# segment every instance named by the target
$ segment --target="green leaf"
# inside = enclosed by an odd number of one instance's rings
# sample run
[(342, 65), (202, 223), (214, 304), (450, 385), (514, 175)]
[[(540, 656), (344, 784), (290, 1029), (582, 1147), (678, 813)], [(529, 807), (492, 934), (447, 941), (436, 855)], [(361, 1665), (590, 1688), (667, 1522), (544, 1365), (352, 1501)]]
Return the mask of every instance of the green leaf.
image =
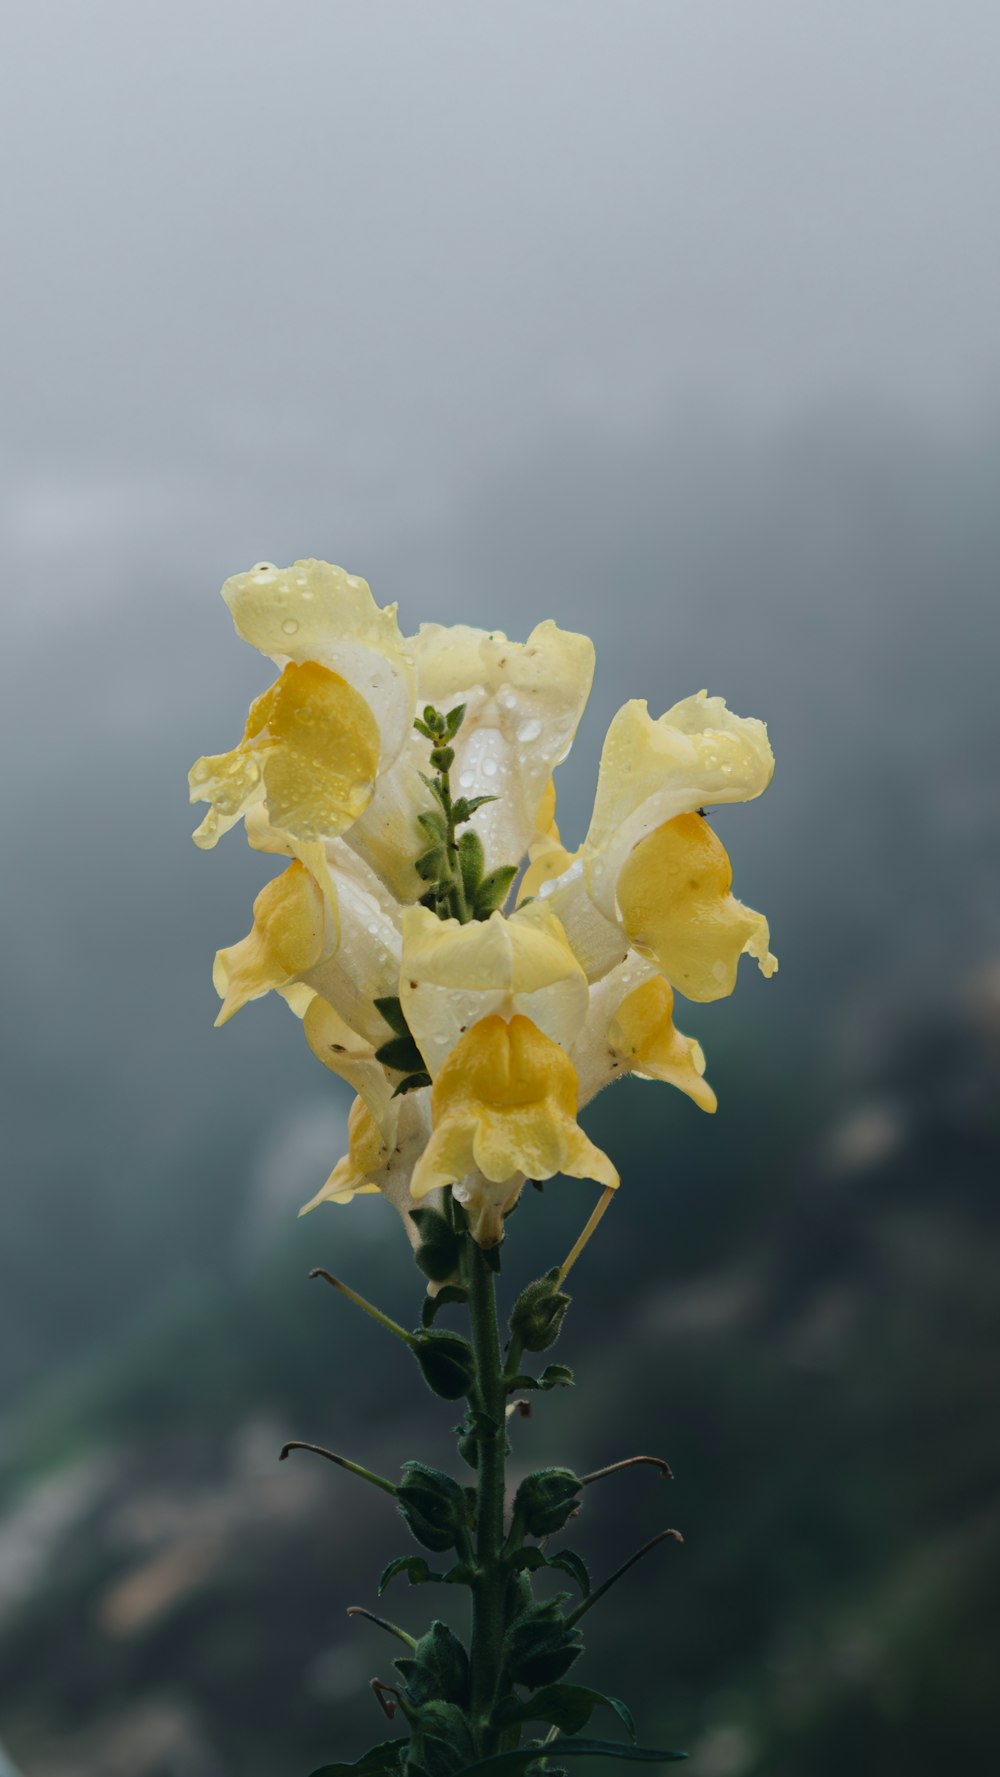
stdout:
[(525, 1571), (533, 1572), (549, 1564), (542, 1550), (532, 1544), (513, 1551), (507, 1558), (507, 1564), (513, 1572)]
[(327, 1764), (312, 1773), (310, 1777), (346, 1777), (349, 1773), (356, 1777), (374, 1777), (374, 1774), (398, 1769), (401, 1754), (409, 1744), (409, 1736), (384, 1742), (371, 1749), (355, 1762), (343, 1762)]
[(492, 912), (502, 907), (518, 869), (518, 865), (509, 865), (496, 868), (484, 877), (477, 893), (474, 908), (475, 917), (480, 920), (486, 920)]
[(564, 1593), (544, 1602), (532, 1602), (510, 1625), (505, 1636), (503, 1654), (504, 1665), (509, 1679), (532, 1689), (557, 1683), (583, 1651), (582, 1633), (567, 1622), (561, 1608), (570, 1595)]
[(453, 1478), (427, 1465), (414, 1461), (403, 1464), (403, 1478), (397, 1491), (397, 1505), (416, 1540), (434, 1552), (441, 1552), (455, 1547), (467, 1532), (469, 1521), (469, 1501), (465, 1490)]
[(470, 902), (474, 902), (481, 885), (485, 866), (485, 855), (481, 838), (475, 830), (470, 828), (461, 835), (458, 844), (458, 855), (465, 893)]
[(375, 998), (373, 1003), (380, 1015), (393, 1032), (398, 1036), (411, 1036), (405, 1015), (402, 1010), (401, 1001), (398, 996), (381, 996)]
[(470, 1666), (468, 1652), (453, 1631), (441, 1621), (435, 1621), (429, 1630), (417, 1642), (412, 1659), (401, 1658), (393, 1663), (405, 1678), (408, 1700), (419, 1707), (438, 1701), (464, 1707), (469, 1702)]
[(439, 779), (435, 778), (424, 772), (418, 772), (419, 777), (443, 808), (447, 809), (448, 799), (444, 788)]
[(429, 882), (438, 882), (448, 874), (448, 861), (446, 852), (443, 847), (435, 846), (421, 854), (415, 861), (414, 867), (422, 880)]
[(451, 766), (454, 762), (454, 749), (449, 746), (435, 746), (430, 755), (431, 764), (443, 773), (450, 771)]
[(415, 1255), (417, 1264), (427, 1277), (435, 1282), (443, 1283), (455, 1275), (459, 1267), (462, 1242), (446, 1218), (435, 1210), (427, 1208), (418, 1208), (410, 1211), (411, 1219), (419, 1232), (420, 1242)]
[(380, 1576), (377, 1587), (377, 1595), (381, 1597), (391, 1580), (401, 1572), (405, 1572), (411, 1585), (442, 1581), (444, 1576), (431, 1571), (425, 1559), (413, 1554), (396, 1558), (388, 1563)]
[(538, 1380), (538, 1386), (544, 1390), (548, 1390), (557, 1387), (568, 1387), (574, 1385), (574, 1373), (570, 1367), (559, 1364), (549, 1364), (543, 1370)]
[(587, 1724), (595, 1708), (602, 1706), (611, 1708), (619, 1715), (632, 1742), (637, 1738), (634, 1721), (626, 1705), (618, 1700), (590, 1688), (571, 1684), (555, 1684), (544, 1687), (528, 1700), (512, 1699), (502, 1707), (496, 1718), (496, 1725), (505, 1726), (535, 1721), (558, 1727), (564, 1733), (575, 1734)]
[(463, 704), (455, 707), (447, 714), (445, 728), (448, 738), (453, 738), (461, 726), (466, 713), (467, 705)]
[(547, 1565), (567, 1573), (577, 1584), (583, 1597), (589, 1596), (591, 1589), (591, 1579), (588, 1567), (582, 1557), (571, 1550), (562, 1550), (547, 1557)]
[(429, 1074), (423, 1071), (408, 1074), (398, 1083), (393, 1092), (393, 1097), (403, 1095), (410, 1091), (424, 1087), (431, 1083)]
[(461, 1777), (510, 1777), (546, 1756), (561, 1760), (567, 1757), (576, 1758), (601, 1757), (632, 1762), (659, 1763), (676, 1762), (687, 1758), (687, 1752), (672, 1750), (658, 1750), (598, 1739), (572, 1739), (560, 1738), (549, 1744), (538, 1743), (494, 1755), (464, 1768)]
[(442, 809), (435, 809), (418, 814), (417, 821), (428, 840), (433, 844), (446, 845), (448, 840), (448, 824)]
[(462, 1335), (449, 1329), (416, 1329), (417, 1344), (412, 1349), (427, 1385), (441, 1398), (449, 1400), (461, 1399), (468, 1395), (474, 1384), (476, 1369), (474, 1352), (470, 1342)]
[(477, 1577), (477, 1570), (468, 1563), (458, 1563), (448, 1570), (443, 1577), (444, 1583), (449, 1584), (472, 1585)]
[(375, 1051), (376, 1058), (386, 1066), (402, 1073), (407, 1074), (424, 1069), (423, 1058), (412, 1036), (408, 1033), (391, 1037)]
[(468, 1291), (463, 1287), (449, 1283), (444, 1283), (434, 1296), (426, 1296), (423, 1303), (421, 1313), (422, 1324), (424, 1328), (430, 1328), (441, 1308), (450, 1304), (460, 1304), (468, 1301)]
[(460, 797), (454, 801), (452, 809), (453, 822), (455, 826), (465, 823), (482, 806), (499, 799), (494, 795), (483, 795), (472, 798)]

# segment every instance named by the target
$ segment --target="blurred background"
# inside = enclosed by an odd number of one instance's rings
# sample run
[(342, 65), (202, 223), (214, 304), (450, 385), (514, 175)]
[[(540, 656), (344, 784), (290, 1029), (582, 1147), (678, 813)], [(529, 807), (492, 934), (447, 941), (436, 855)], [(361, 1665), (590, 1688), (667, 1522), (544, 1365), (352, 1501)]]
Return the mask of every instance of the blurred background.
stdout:
[[(374, 1604), (374, 1574), (408, 1540), (379, 1497), (307, 1458), (276, 1467), (284, 1437), (318, 1438), (389, 1471), (410, 1454), (450, 1462), (452, 1408), (415, 1390), (407, 1355), (304, 1274), (324, 1262), (412, 1324), (419, 1286), (390, 1209), (379, 1201), (294, 1219), (342, 1149), (349, 1093), (314, 1063), (283, 1004), (263, 1002), (215, 1033), (212, 954), (244, 933), (266, 866), (234, 833), (208, 858), (192, 847), (184, 774), (195, 756), (231, 745), (269, 666), (235, 638), (217, 587), (256, 560), (320, 555), (365, 576), (404, 624), (462, 618), (521, 637), (545, 615), (596, 639), (596, 688), (559, 790), (564, 837), (582, 837), (605, 724), (628, 695), (661, 709), (703, 685), (769, 722), (779, 770), (763, 801), (719, 816), (741, 897), (768, 912), (782, 973), (766, 985), (748, 963), (736, 998), (679, 1019), (705, 1043), (720, 1114), (630, 1080), (596, 1102), (587, 1125), (618, 1161), (627, 1185), (575, 1275), (576, 1301), (560, 1351), (587, 1391), (547, 1397), (517, 1433), (516, 1464), (599, 1465), (641, 1447), (670, 1457), (670, 1490), (644, 1469), (595, 1490), (573, 1539), (599, 1574), (668, 1522), (686, 1534), (621, 1583), (574, 1675), (628, 1698), (648, 1743), (689, 1747), (692, 1777), (912, 1777), (991, 1766), (1000, 1639), (1000, 1202), (1000, 946), (997, 704), (1000, 421), (999, 14), (975, 0), (895, 0), (461, 4), (42, 1), (8, 14), (0, 84), (6, 194), (2, 432), (5, 1018), (2, 1086), (8, 1158), (0, 1268), (0, 1740), (23, 1777), (294, 1777), (383, 1737), (368, 1678), (389, 1675), (392, 1648), (344, 1606)], [(592, 1204), (592, 1187), (558, 1180), (517, 1215), (504, 1288), (562, 1257)], [(428, 1595), (399, 1587), (392, 1613), (418, 1626)]]

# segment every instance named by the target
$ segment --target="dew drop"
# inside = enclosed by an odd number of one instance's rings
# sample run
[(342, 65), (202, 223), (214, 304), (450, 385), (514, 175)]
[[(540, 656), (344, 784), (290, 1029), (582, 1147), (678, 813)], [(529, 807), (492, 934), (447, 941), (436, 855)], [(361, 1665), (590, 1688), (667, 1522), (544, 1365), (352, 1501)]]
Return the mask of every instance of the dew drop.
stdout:
[(461, 773), (458, 780), (459, 786), (462, 790), (467, 790), (471, 788), (475, 781), (475, 773), (469, 769)]
[(527, 744), (537, 739), (541, 732), (541, 722), (537, 719), (530, 719), (521, 725), (517, 732), (518, 743)]
[(484, 776), (492, 778), (496, 775), (498, 768), (497, 762), (494, 758), (490, 757), (483, 762), (483, 772)]
[(300, 626), (297, 620), (290, 618), (286, 618), (282, 623), (282, 629), (285, 634), (291, 636), (297, 633)]

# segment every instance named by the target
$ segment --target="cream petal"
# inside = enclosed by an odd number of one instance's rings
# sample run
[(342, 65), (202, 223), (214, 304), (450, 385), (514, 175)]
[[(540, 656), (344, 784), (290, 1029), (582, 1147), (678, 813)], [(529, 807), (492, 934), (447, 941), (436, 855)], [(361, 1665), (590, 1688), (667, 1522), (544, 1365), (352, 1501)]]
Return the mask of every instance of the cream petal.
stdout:
[(580, 855), (552, 880), (542, 883), (538, 889), (538, 901), (553, 911), (565, 931), (571, 947), (591, 983), (598, 981), (624, 961), (629, 947), (619, 921), (607, 918), (595, 905), (588, 891), (584, 858)]
[(626, 1073), (621, 1054), (611, 1046), (608, 1035), (609, 1027), (623, 1001), (639, 986), (655, 974), (654, 966), (636, 953), (632, 952), (591, 988), (587, 1016), (570, 1050), (570, 1056), (577, 1073), (579, 1084), (579, 1107), (586, 1106), (602, 1089)]
[(403, 949), (400, 971), (400, 998), (409, 1027), (433, 1077), (466, 1030), (493, 1012), (509, 1018), (520, 1012), (553, 1041), (567, 1048), (586, 1013), (588, 983), (558, 921), (546, 905), (534, 902), (507, 918), (496, 912), (485, 922), (442, 921), (426, 908), (410, 907), (403, 914)]
[(429, 702), (445, 710), (464, 703), (467, 713), (454, 742), (456, 758), (451, 774), (454, 793), (471, 797), (487, 795), (499, 798), (480, 809), (472, 820), (482, 839), (489, 869), (521, 861), (534, 834), (536, 811), (554, 767), (568, 753), (589, 694), (594, 668), (594, 646), (588, 637), (562, 630), (550, 619), (538, 624), (524, 643), (510, 642), (501, 631), (487, 632), (463, 625), (424, 624), (411, 643), (417, 665), (420, 703)]
[(679, 703), (654, 722), (645, 702), (635, 700), (624, 705), (613, 719), (604, 744), (592, 819), (584, 848), (586, 880), (594, 904), (610, 919), (615, 919), (617, 878), (630, 852), (646, 835), (681, 813), (694, 813), (703, 806), (747, 801), (761, 794), (772, 778), (774, 763), (765, 725), (754, 718), (742, 718), (729, 711), (723, 699), (702, 692)]
[(336, 886), (341, 932), (340, 945), (313, 968), (302, 971), (300, 979), (328, 1002), (348, 1025), (376, 1048), (390, 1035), (373, 1001), (377, 998), (398, 995), (402, 944), (399, 922), (401, 910), (397, 910), (378, 881), (346, 843), (336, 841), (326, 849)]
[(315, 661), (337, 672), (361, 694), (373, 712), (380, 732), (382, 768), (389, 766), (408, 738), (415, 708), (416, 679), (413, 665), (397, 623), (395, 605), (378, 608), (366, 582), (334, 565), (309, 559), (281, 569), (267, 562), (227, 580), (222, 591), (239, 635), (279, 665)]

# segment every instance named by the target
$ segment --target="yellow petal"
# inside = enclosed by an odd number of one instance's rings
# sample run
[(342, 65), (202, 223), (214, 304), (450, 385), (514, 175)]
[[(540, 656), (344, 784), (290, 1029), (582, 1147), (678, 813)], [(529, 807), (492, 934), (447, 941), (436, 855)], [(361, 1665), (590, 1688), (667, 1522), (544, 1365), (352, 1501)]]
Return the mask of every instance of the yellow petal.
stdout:
[(253, 905), (253, 925), (249, 934), (237, 944), (216, 953), (213, 981), (224, 1002), (215, 1023), (223, 1025), (240, 1007), (273, 989), (283, 987), (304, 969), (318, 961), (324, 942), (325, 914), (323, 895), (307, 870), (297, 861), (260, 891)]
[(603, 748), (593, 814), (585, 846), (587, 887), (596, 905), (609, 918), (615, 917), (618, 877), (631, 851), (645, 836), (680, 814), (694, 814), (701, 806), (747, 801), (761, 794), (770, 781), (775, 764), (763, 722), (734, 715), (721, 698), (701, 693), (680, 702), (654, 722), (645, 703), (637, 700), (623, 706), (612, 721)]
[(394, 1133), (394, 1115), (398, 1106), (393, 1099), (393, 1087), (384, 1067), (375, 1058), (375, 1048), (352, 1028), (327, 1001), (317, 994), (312, 994), (303, 1016), (303, 1030), (312, 1051), (326, 1067), (349, 1083), (364, 1101), (384, 1136)]
[(391, 1035), (374, 1002), (378, 997), (398, 995), (401, 940), (398, 925), (400, 911), (371, 871), (344, 841), (333, 841), (327, 848), (331, 871), (335, 879), (340, 923), (340, 942), (336, 949), (326, 950), (314, 968), (305, 972), (303, 979), (339, 1013), (342, 1019), (375, 1049)]
[(298, 1213), (302, 1216), (323, 1202), (349, 1203), (356, 1194), (378, 1193), (379, 1186), (372, 1177), (382, 1170), (390, 1152), (390, 1147), (362, 1099), (357, 1096), (352, 1104), (348, 1119), (349, 1153), (339, 1161), (320, 1190)]
[(314, 662), (288, 665), (277, 682), (252, 706), (241, 745), (229, 753), (200, 759), (189, 773), (191, 801), (209, 801), (211, 809), (194, 836), (196, 843), (208, 849), (247, 810), (263, 802), (269, 825), (300, 843), (309, 844), (335, 837), (358, 818), (371, 801), (379, 760), (379, 732), (367, 702), (341, 676)]
[(496, 911), (486, 922), (441, 921), (425, 907), (409, 907), (403, 913), (403, 942), (399, 991), (404, 1015), (433, 1078), (464, 1032), (488, 1014), (524, 1014), (549, 1038), (567, 1048), (587, 1012), (587, 980), (558, 921), (546, 905), (534, 903), (507, 917)]
[(278, 664), (317, 662), (349, 681), (372, 711), (381, 737), (382, 768), (390, 765), (409, 736), (416, 696), (416, 673), (396, 620), (396, 606), (378, 608), (365, 581), (331, 564), (306, 559), (284, 569), (265, 563), (227, 581), (222, 590), (239, 635)]
[(658, 1080), (676, 1086), (708, 1113), (717, 1109), (716, 1095), (704, 1079), (705, 1061), (701, 1047), (696, 1041), (681, 1034), (673, 1024), (673, 993), (667, 981), (658, 975), (636, 988), (623, 1000), (609, 1026), (608, 1039), (611, 1047), (638, 1077)]
[(504, 1183), (519, 1174), (542, 1179), (560, 1172), (617, 1187), (619, 1177), (608, 1157), (591, 1143), (577, 1124), (577, 1078), (568, 1055), (525, 1017), (518, 1015), (508, 1022), (495, 1014), (482, 1019), (461, 1040), (445, 1062), (430, 1092), (433, 1134), (414, 1172), (411, 1189), (417, 1199), (434, 1188), (463, 1183), (466, 1200), (475, 1204), (475, 1168), (490, 1184)]
[(634, 949), (654, 960), (673, 986), (691, 1000), (710, 1001), (729, 995), (735, 987), (739, 956), (747, 951), (756, 958), (763, 974), (769, 977), (777, 968), (777, 960), (769, 953), (767, 920), (731, 895), (732, 869), (725, 849), (707, 820), (697, 815), (682, 815), (662, 825), (634, 849), (618, 879), (618, 896), (623, 926)]

